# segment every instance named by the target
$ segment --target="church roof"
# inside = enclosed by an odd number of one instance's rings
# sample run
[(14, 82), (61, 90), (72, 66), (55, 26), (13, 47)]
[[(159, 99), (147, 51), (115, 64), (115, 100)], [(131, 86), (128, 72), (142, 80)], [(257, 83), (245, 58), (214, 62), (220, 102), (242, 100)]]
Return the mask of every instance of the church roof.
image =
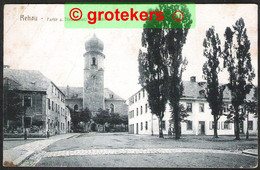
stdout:
[(109, 89), (107, 88), (105, 88), (104, 91), (105, 100), (125, 100), (119, 96)]
[[(67, 95), (66, 90), (67, 92), (67, 88), (69, 89), (69, 96), (66, 96), (67, 99), (76, 99), (78, 98), (83, 99), (83, 87), (61, 87), (60, 88), (63, 92), (63, 93)], [(121, 100), (123, 101), (124, 99), (120, 97), (120, 96), (116, 94), (111, 90), (107, 88), (104, 88), (104, 94), (105, 100)]]
[(85, 47), (86, 51), (90, 51), (103, 52), (104, 46), (104, 44), (99, 38), (98, 39), (94, 33), (93, 37), (85, 42)]
[(27, 91), (46, 91), (49, 86), (50, 86), (51, 80), (50, 80), (46, 77), (39, 71), (33, 70), (22, 70), (5, 68), (3, 72), (3, 77), (4, 79), (8, 79), (11, 84), (9, 84), (11, 89), (14, 88), (18, 90)]

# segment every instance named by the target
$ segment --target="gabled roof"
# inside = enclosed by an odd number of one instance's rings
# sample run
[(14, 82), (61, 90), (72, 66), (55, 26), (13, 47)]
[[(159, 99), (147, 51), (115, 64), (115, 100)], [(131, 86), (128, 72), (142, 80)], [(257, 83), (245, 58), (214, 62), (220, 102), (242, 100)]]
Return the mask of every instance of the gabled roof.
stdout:
[(58, 87), (64, 92), (62, 93), (66, 94), (66, 99), (79, 98), (83, 99), (81, 98), (83, 98), (83, 87), (68, 87), (69, 89), (69, 96), (67, 96), (68, 94), (66, 93), (67, 89), (67, 87)]
[[(82, 100), (83, 96), (83, 87), (63, 87), (59, 87), (63, 92), (63, 93), (67, 95), (66, 90), (67, 92), (67, 88), (69, 89), (69, 96), (66, 96), (67, 99), (72, 99), (81, 98)], [(125, 100), (116, 94), (111, 90), (107, 88), (104, 88), (104, 94), (105, 100), (120, 100), (124, 101)]]
[(47, 89), (50, 85), (51, 81), (46, 77), (39, 71), (33, 70), (21, 70), (5, 68), (3, 71), (3, 78), (6, 79), (11, 80), (10, 83), (11, 83), (10, 88), (12, 88), (12, 82), (15, 82), (15, 87), (17, 90), (28, 91), (46, 91)]
[(104, 89), (104, 94), (105, 100), (125, 100), (119, 96), (109, 89), (107, 88)]
[[(206, 82), (195, 82), (187, 81), (183, 81), (183, 88), (184, 86), (183, 94), (183, 98), (205, 98), (204, 94), (203, 94), (205, 91), (206, 86), (207, 86)], [(230, 100), (231, 99), (231, 95), (229, 89), (226, 87), (223, 93), (223, 98), (226, 99)]]
[[(184, 87), (182, 99), (205, 99), (205, 94), (204, 96), (206, 86), (206, 82), (197, 82), (187, 81), (183, 81), (183, 89)], [(231, 95), (230, 91), (227, 86), (223, 92), (223, 96), (224, 100), (231, 100)], [(247, 100), (253, 99), (252, 98), (254, 94), (254, 89), (252, 89), (248, 95), (246, 97)], [(133, 97), (139, 93), (139, 92), (143, 90), (143, 88), (129, 98), (127, 99), (129, 100), (133, 100)], [(221, 84), (219, 85), (223, 85), (225, 84)]]

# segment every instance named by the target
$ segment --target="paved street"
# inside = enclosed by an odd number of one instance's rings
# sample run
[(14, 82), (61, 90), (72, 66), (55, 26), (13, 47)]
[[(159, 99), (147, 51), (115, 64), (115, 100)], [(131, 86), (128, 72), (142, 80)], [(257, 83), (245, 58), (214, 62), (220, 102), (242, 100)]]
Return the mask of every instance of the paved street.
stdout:
[(231, 137), (223, 136), (216, 140), (211, 138), (213, 136), (182, 136), (182, 139), (176, 141), (172, 139), (160, 139), (156, 136), (144, 135), (132, 135), (125, 133), (87, 133), (85, 134), (74, 134), (68, 137), (53, 137), (44, 141), (40, 140), (35, 142), (17, 146), (10, 150), (19, 150), (24, 149), (30, 150), (30, 146), (35, 146), (34, 153), (27, 157), (19, 166), (54, 167), (64, 166), (73, 167), (158, 167), (195, 167), (199, 168), (208, 167), (221, 167), (225, 168), (254, 167), (257, 165), (257, 156), (242, 153), (245, 150), (255, 150), (257, 147), (257, 139), (235, 141), (233, 136)]

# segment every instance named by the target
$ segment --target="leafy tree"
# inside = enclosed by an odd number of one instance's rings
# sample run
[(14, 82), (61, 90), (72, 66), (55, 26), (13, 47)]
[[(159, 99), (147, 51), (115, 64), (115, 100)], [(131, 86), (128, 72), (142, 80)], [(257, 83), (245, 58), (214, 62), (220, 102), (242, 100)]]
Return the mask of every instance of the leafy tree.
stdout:
[(125, 124), (123, 125), (128, 125), (128, 115), (121, 115), (121, 117), (120, 115), (121, 123)]
[[(167, 76), (168, 78), (167, 68), (165, 64), (165, 60), (164, 39), (164, 31), (161, 29), (148, 29), (144, 28), (142, 35), (142, 47), (147, 49), (143, 53), (140, 49), (138, 58), (139, 66), (139, 71), (140, 75), (139, 78), (139, 82), (143, 88), (147, 91), (148, 97), (148, 101), (152, 114), (154, 114), (158, 117), (159, 123), (159, 138), (163, 138), (162, 124), (162, 120), (164, 116), (165, 108), (167, 101)], [(147, 20), (146, 24), (155, 24), (152, 22)]]
[(246, 96), (250, 91), (253, 86), (252, 81), (255, 76), (254, 71), (252, 67), (251, 60), (251, 56), (249, 51), (250, 47), (250, 41), (248, 40), (247, 31), (243, 18), (238, 19), (232, 29), (229, 27), (226, 28), (224, 36), (225, 36), (225, 46), (223, 54), (224, 60), (224, 68), (227, 68), (229, 75), (229, 80), (228, 87), (231, 91), (231, 98), (232, 96), (231, 102), (235, 112), (230, 112), (231, 116), (228, 117), (234, 116), (234, 123), (235, 139), (240, 140), (239, 131), (239, 124), (241, 119), (242, 113), (238, 110), (244, 103)]
[(122, 115), (120, 116), (121, 122), (121, 123), (125, 125), (125, 130), (127, 130), (128, 120), (128, 115)]
[(219, 65), (220, 63), (219, 59), (221, 58), (221, 49), (220, 47), (221, 43), (219, 37), (217, 33), (215, 33), (215, 29), (213, 25), (210, 29), (206, 31), (206, 37), (203, 42), (204, 50), (204, 55), (207, 59), (203, 66), (203, 71), (204, 77), (207, 82), (206, 93), (206, 98), (208, 102), (211, 109), (211, 114), (213, 115), (214, 123), (214, 138), (218, 138), (217, 130), (217, 126), (219, 118), (220, 118), (223, 113), (222, 111), (223, 101), (223, 92), (225, 88), (225, 86), (220, 86), (219, 83), (218, 74), (221, 70)]
[[(189, 115), (186, 108), (185, 108), (183, 104), (180, 104), (180, 111), (179, 122), (187, 122), (187, 119), (186, 119)], [(174, 118), (175, 114), (172, 114), (171, 116), (171, 120), (170, 118), (169, 123), (174, 125), (175, 117)], [(179, 130), (179, 131), (181, 135), (181, 131), (180, 127), (181, 129), (181, 125), (178, 130)], [(175, 128), (174, 131), (175, 133)]]
[(107, 123), (110, 122), (111, 118), (111, 117), (108, 110), (104, 110), (100, 108), (98, 111), (98, 112), (93, 118), (94, 122), (98, 124), (101, 124), (103, 127), (103, 131), (105, 131), (104, 126), (107, 121)]
[(73, 126), (73, 130), (82, 129), (83, 131), (82, 127), (83, 128), (82, 124), (84, 124), (84, 125), (88, 122), (89, 122), (91, 117), (91, 113), (89, 109), (87, 107), (85, 110), (77, 112), (78, 111), (74, 111), (74, 109), (70, 108), (69, 107), (71, 114), (71, 121), (73, 125), (72, 128)]
[(3, 99), (4, 109), (3, 107), (4, 115), (4, 121), (6, 125), (8, 121), (8, 120), (17, 121), (17, 120), (21, 120), (21, 117), (24, 113), (24, 108), (22, 105), (22, 101), (17, 89), (13, 87), (9, 81), (9, 79), (5, 79), (4, 81), (3, 92)]
[[(182, 48), (185, 43), (189, 28), (192, 23), (191, 15), (186, 5), (175, 4), (167, 5), (159, 5), (159, 9), (154, 10), (164, 11), (165, 20), (160, 22), (147, 20), (143, 27), (150, 28), (156, 24), (157, 28), (163, 28), (161, 29), (144, 29), (142, 36), (142, 46), (146, 48), (146, 52), (139, 51), (139, 74), (140, 72), (139, 82), (148, 94), (148, 100), (152, 113), (158, 117), (159, 121), (159, 137), (163, 137), (162, 130), (162, 118), (164, 117), (165, 105), (168, 99), (175, 119), (174, 125), (175, 127), (175, 138), (180, 139), (180, 132), (179, 130), (181, 113), (180, 98), (182, 95), (183, 89), (182, 78), (182, 74), (188, 61), (182, 57)], [(181, 22), (168, 22), (172, 20), (172, 14), (178, 10), (183, 12), (185, 16)]]
[[(177, 23), (175, 22), (163, 22), (163, 28), (173, 28), (171, 29), (164, 29), (165, 41), (165, 50), (167, 53), (167, 61), (166, 65), (168, 66), (168, 94), (168, 98), (170, 105), (172, 109), (172, 114), (174, 118), (175, 139), (180, 139), (180, 123), (181, 111), (180, 99), (183, 93), (182, 74), (187, 64), (187, 59), (183, 58), (182, 53), (183, 47), (186, 42), (186, 38), (188, 34), (189, 28), (192, 23), (191, 15), (187, 6), (183, 4), (173, 4), (171, 5), (160, 5), (160, 9), (166, 14), (163, 16), (166, 16), (165, 21), (170, 20), (170, 19), (166, 17), (172, 17), (172, 15), (175, 11), (179, 10), (183, 12), (185, 16), (183, 20)], [(174, 24), (175, 28), (171, 25)]]
[(121, 124), (121, 118), (119, 114), (117, 113), (111, 113), (110, 116), (109, 124), (110, 123), (113, 125)]

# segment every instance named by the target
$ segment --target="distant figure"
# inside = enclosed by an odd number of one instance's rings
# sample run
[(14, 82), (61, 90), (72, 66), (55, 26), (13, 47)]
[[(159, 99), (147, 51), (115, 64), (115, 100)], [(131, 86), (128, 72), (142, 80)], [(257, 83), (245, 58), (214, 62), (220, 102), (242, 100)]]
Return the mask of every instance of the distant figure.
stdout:
[(47, 130), (47, 138), (49, 138), (50, 137), (49, 130)]

